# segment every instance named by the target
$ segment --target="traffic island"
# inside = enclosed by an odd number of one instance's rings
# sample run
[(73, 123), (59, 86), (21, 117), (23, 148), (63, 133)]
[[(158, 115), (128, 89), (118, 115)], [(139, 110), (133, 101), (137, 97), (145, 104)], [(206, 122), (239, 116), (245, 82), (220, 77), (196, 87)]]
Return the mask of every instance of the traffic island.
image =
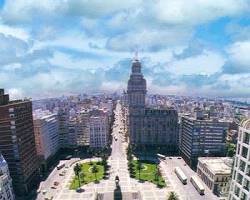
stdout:
[[(83, 185), (93, 182), (95, 183), (99, 183), (100, 180), (104, 179), (106, 173), (105, 172), (106, 167), (104, 166), (103, 162), (86, 162), (88, 163), (83, 163), (79, 164), (74, 167), (75, 176), (71, 182), (70, 184), (70, 188), (71, 190), (75, 190), (79, 188)], [(75, 167), (78, 166), (80, 167)]]
[(133, 161), (129, 161), (128, 166), (130, 173), (130, 177), (138, 180), (141, 182), (147, 181), (153, 183), (159, 187), (160, 188), (166, 187), (166, 184), (162, 176), (159, 168), (157, 163), (153, 161), (143, 160), (131, 160)]

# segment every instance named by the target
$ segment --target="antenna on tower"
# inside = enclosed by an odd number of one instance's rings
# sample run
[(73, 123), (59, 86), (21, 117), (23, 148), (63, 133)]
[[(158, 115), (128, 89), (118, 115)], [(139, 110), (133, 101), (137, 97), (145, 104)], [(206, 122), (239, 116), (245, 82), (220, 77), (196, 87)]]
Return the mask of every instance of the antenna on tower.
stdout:
[(138, 57), (138, 49), (136, 49), (134, 57), (134, 60), (139, 60)]

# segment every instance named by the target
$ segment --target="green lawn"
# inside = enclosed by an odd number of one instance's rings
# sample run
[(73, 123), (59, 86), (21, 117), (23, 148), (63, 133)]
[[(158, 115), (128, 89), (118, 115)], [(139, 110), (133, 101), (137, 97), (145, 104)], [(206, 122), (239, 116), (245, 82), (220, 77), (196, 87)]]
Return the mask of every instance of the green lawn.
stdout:
[[(98, 181), (104, 178), (104, 166), (100, 163), (102, 162), (92, 162), (92, 166), (90, 162), (87, 163), (84, 163), (80, 165), (81, 167), (81, 172), (85, 173), (84, 174), (84, 178), (80, 180), (82, 186), (83, 185), (92, 182)], [(79, 183), (78, 178), (76, 175), (70, 185), (70, 189), (77, 189), (79, 187)], [(95, 165), (96, 165), (98, 169), (98, 173), (97, 171), (96, 176), (95, 178), (95, 173), (94, 172), (93, 174), (91, 168)]]
[(133, 165), (133, 169), (135, 173), (134, 174), (136, 179), (140, 180), (147, 181), (151, 182), (159, 186), (160, 187), (165, 187), (166, 185), (164, 180), (161, 175), (159, 176), (158, 177), (158, 181), (156, 176), (155, 176), (157, 168), (157, 164), (153, 162), (149, 161), (141, 161), (142, 165), (141, 173), (140, 174), (140, 178), (139, 175), (138, 162), (137, 160), (134, 160), (132, 161)]

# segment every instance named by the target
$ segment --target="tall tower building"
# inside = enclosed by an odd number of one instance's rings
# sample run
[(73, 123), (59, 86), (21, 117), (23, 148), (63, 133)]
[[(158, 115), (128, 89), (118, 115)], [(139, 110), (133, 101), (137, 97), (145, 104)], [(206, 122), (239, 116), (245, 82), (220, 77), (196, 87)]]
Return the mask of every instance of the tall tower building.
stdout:
[(131, 111), (139, 111), (138, 115), (139, 114), (141, 113), (139, 112), (145, 108), (145, 98), (147, 90), (146, 89), (146, 80), (145, 80), (141, 71), (141, 64), (140, 62), (136, 57), (133, 61), (132, 66), (132, 70), (128, 84), (127, 90), (129, 109), (130, 107)]
[(35, 144), (35, 140), (33, 123), (32, 110), (32, 102), (28, 100), (23, 100), (9, 101), (9, 96), (5, 94), (3, 88), (0, 91), (0, 150), (2, 153), (8, 164), (11, 177), (12, 177), (14, 190), (18, 197), (19, 196), (25, 195), (32, 190), (34, 185), (38, 182), (39, 177), (38, 174), (38, 165), (36, 149)]
[(249, 200), (250, 198), (250, 119), (247, 119), (242, 121), (239, 128), (238, 140), (236, 154), (234, 162), (234, 166), (233, 171), (231, 184), (229, 194), (229, 200)]
[(141, 71), (141, 64), (136, 55), (132, 63), (132, 71), (130, 77), (128, 81), (127, 94), (126, 94), (128, 110), (128, 130), (130, 142), (132, 144), (151, 146), (162, 146), (170, 152), (175, 152), (177, 147), (178, 125), (178, 116), (176, 110), (172, 109), (162, 109), (148, 108), (145, 101), (147, 92), (146, 85), (146, 81)]
[(129, 109), (129, 121), (130, 129), (129, 127), (130, 135), (130, 142), (133, 143), (141, 143), (142, 139), (142, 130), (143, 128), (142, 119), (144, 115), (145, 107), (146, 86), (146, 80), (145, 80), (141, 71), (141, 64), (137, 57), (135, 57), (132, 63), (132, 69), (130, 77), (128, 81), (127, 92), (127, 98)]

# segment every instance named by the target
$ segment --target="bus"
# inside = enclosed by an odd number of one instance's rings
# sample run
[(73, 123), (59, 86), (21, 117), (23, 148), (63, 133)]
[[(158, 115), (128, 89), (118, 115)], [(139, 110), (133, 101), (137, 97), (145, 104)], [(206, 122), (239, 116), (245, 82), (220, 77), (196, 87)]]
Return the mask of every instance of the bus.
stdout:
[(197, 176), (191, 176), (190, 181), (199, 193), (200, 195), (204, 195), (205, 188), (204, 187), (200, 180), (199, 180)]
[(157, 154), (157, 156), (161, 159), (165, 160), (167, 158), (165, 156), (161, 154)]
[(177, 176), (184, 185), (187, 184), (187, 178), (183, 171), (182, 171), (180, 167), (175, 167), (175, 169), (174, 170)]

